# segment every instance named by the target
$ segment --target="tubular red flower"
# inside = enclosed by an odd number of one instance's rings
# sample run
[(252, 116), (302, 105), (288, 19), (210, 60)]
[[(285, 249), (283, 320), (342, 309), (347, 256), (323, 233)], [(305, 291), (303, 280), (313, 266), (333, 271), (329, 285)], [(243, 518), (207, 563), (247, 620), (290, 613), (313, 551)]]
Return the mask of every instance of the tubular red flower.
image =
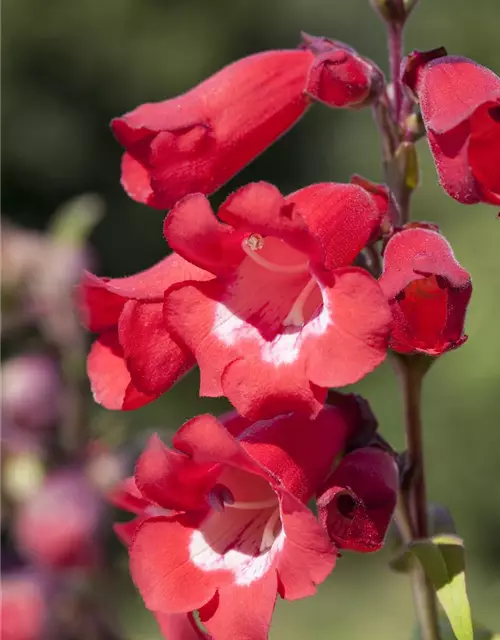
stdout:
[(199, 609), (200, 618), (210, 634), (220, 640), (242, 637), (266, 638), (277, 595), (290, 600), (312, 595), (317, 584), (323, 581), (335, 565), (336, 550), (306, 505), (328, 474), (333, 461), (343, 449), (353, 428), (338, 409), (326, 406), (315, 419), (306, 419), (296, 414), (289, 414), (251, 424), (245, 430), (243, 420), (232, 421), (231, 428), (240, 434), (235, 437), (211, 415), (200, 416), (186, 423), (174, 437), (172, 451), (153, 438), (139, 460), (131, 490), (135, 495), (131, 510), (139, 513), (133, 538), (128, 539), (132, 575), (147, 607), (153, 611), (161, 625), (178, 625), (187, 638), (205, 637), (193, 624), (192, 613)]
[(441, 184), (450, 196), (464, 204), (474, 204), (480, 202), (500, 205), (500, 173), (498, 169), (500, 154), (500, 78), (490, 70), (467, 58), (446, 55), (446, 50), (439, 49), (429, 52), (413, 52), (403, 64), (403, 80), (418, 98), (431, 149)]
[(398, 472), (396, 463), (391, 455), (375, 448), (363, 448), (346, 455), (327, 481), (317, 501), (319, 519), (333, 542), (341, 549), (346, 549), (362, 552), (371, 552), (379, 550), (383, 545), (385, 536), (396, 505), (398, 485)]
[(463, 332), (466, 312), (472, 291), (470, 275), (460, 265), (455, 258), (451, 247), (443, 236), (430, 229), (412, 227), (395, 234), (388, 243), (384, 255), (384, 270), (379, 282), (390, 304), (393, 315), (393, 328), (390, 341), (391, 348), (401, 353), (421, 352), (431, 355), (439, 355), (464, 343), (467, 337)]
[(86, 326), (92, 331), (101, 334), (94, 343), (88, 358), (87, 368), (95, 400), (109, 409), (134, 409), (152, 401), (168, 389), (194, 365), (194, 359), (186, 347), (175, 341), (165, 327), (163, 320), (163, 298), (165, 290), (177, 282), (187, 280), (205, 280), (214, 277), (191, 264), (174, 253), (147, 270), (129, 277), (114, 279), (99, 278), (85, 271), (78, 293), (78, 303)]
[(303, 115), (310, 102), (304, 92), (308, 70), (314, 57), (313, 53), (305, 50), (279, 50), (260, 53), (234, 62), (183, 95), (161, 102), (141, 105), (131, 112), (112, 121), (113, 132), (126, 151), (122, 163), (122, 184), (129, 195), (136, 200), (160, 209), (170, 208), (178, 199), (192, 192), (212, 193), (275, 141)]
[(360, 108), (367, 105), (379, 96), (384, 87), (384, 77), (380, 69), (370, 60), (363, 57), (353, 49), (344, 43), (323, 38), (304, 35), (304, 47), (313, 51), (317, 54), (310, 68), (307, 80), (306, 91), (312, 98), (332, 107)]
[(170, 331), (193, 352), (201, 370), (200, 393), (207, 396), (226, 395), (240, 413), (248, 417), (264, 417), (280, 413), (284, 401), (290, 409), (313, 414), (321, 408), (326, 387), (353, 383), (375, 368), (385, 357), (391, 314), (378, 285), (368, 272), (349, 266), (375, 232), (384, 216), (379, 200), (360, 186), (329, 183), (313, 185), (284, 198), (275, 187), (266, 183), (249, 184), (231, 195), (219, 209), (219, 222), (202, 194), (191, 195), (180, 201), (165, 220), (165, 235), (170, 245), (183, 257), (216, 276), (212, 281), (180, 283), (169, 290), (165, 297), (165, 318)]

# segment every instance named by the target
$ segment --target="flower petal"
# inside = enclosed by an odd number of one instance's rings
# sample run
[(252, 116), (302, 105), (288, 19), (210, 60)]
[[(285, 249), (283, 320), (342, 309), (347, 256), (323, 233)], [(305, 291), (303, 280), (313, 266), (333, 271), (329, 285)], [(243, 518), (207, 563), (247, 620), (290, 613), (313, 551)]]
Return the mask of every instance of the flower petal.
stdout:
[(237, 229), (244, 232), (277, 237), (306, 253), (314, 250), (307, 228), (304, 222), (275, 186), (265, 182), (259, 182), (245, 185), (229, 196), (220, 207), (218, 213), (220, 218)]
[(469, 118), (478, 107), (487, 102), (500, 100), (500, 78), (492, 71), (465, 57), (443, 55), (430, 60), (428, 54), (416, 51), (411, 54), (403, 64), (411, 67), (412, 75), (407, 81), (418, 96), (424, 122), (427, 128), (438, 134), (450, 131)]
[(216, 592), (217, 588), (231, 579), (230, 573), (226, 571), (207, 572), (197, 567), (192, 561), (189, 549), (190, 541), (204, 517), (204, 512), (193, 515), (181, 515), (170, 518), (163, 517), (151, 518), (144, 521), (137, 531), (130, 549), (130, 568), (133, 579), (142, 597), (147, 608), (155, 612), (176, 613), (187, 613), (198, 609), (211, 600)]
[(135, 481), (142, 495), (148, 500), (166, 509), (181, 511), (204, 509), (208, 506), (207, 494), (214, 484), (220, 472), (220, 465), (214, 462), (203, 464), (196, 463), (186, 455), (170, 449), (162, 443), (156, 434), (149, 439), (147, 446), (139, 458), (135, 469)]
[(241, 261), (245, 256), (241, 246), (241, 234), (235, 233), (231, 227), (221, 224), (214, 214), (207, 198), (201, 194), (192, 194), (185, 197), (175, 205), (166, 218), (164, 224), (164, 235), (170, 246), (187, 260), (208, 272), (219, 275), (230, 273)]
[(453, 286), (459, 288), (468, 286), (470, 282), (470, 275), (460, 265), (455, 257), (451, 246), (444, 236), (432, 230), (420, 228), (409, 228), (393, 236), (386, 246), (384, 254), (384, 270), (379, 282), (387, 299), (392, 299), (414, 280), (422, 279), (431, 274), (442, 276)]
[(202, 631), (197, 624), (192, 613), (171, 614), (167, 613), (155, 613), (155, 617), (162, 634), (166, 640), (209, 640), (209, 636)]
[(87, 362), (87, 372), (90, 380), (92, 392), (96, 401), (108, 409), (121, 410), (132, 410), (144, 405), (156, 399), (156, 396), (142, 393), (131, 382), (130, 374), (126, 366), (122, 351), (116, 331), (111, 330), (102, 334), (94, 343), (89, 354)]
[(148, 170), (141, 162), (136, 159), (129, 153), (125, 152), (122, 157), (121, 166), (121, 183), (123, 188), (130, 197), (135, 200), (156, 208), (162, 208), (160, 203), (156, 203), (155, 197), (153, 191)]
[(490, 102), (483, 105), (474, 113), (470, 120), (471, 133), (468, 151), (470, 164), (475, 178), (480, 184), (483, 191), (483, 199), (493, 204), (500, 204), (500, 172), (497, 167), (500, 156), (500, 97), (496, 103)]
[(324, 387), (338, 387), (354, 383), (370, 372), (383, 362), (386, 356), (389, 332), (392, 319), (389, 306), (377, 281), (364, 270), (352, 267), (348, 267), (334, 271), (334, 281), (332, 286), (323, 285), (323, 308), (318, 316), (309, 322), (302, 332), (304, 357), (306, 361), (306, 374), (314, 384)]
[(193, 357), (188, 350), (173, 339), (164, 324), (163, 313), (163, 302), (152, 303), (130, 300), (125, 305), (119, 320), (118, 334), (127, 368), (135, 385), (148, 395), (160, 395), (166, 391), (194, 366), (195, 362)]
[(202, 621), (212, 636), (218, 640), (233, 640), (238, 639), (267, 640), (272, 616), (275, 605), (277, 593), (277, 577), (275, 571), (269, 571), (260, 580), (253, 582), (247, 586), (239, 586), (229, 585), (220, 589), (217, 607), (210, 617), (201, 616)]
[(292, 496), (280, 491), (283, 529), (285, 535), (283, 547), (277, 561), (277, 566), (280, 583), (280, 595), (287, 600), (294, 600), (315, 594), (317, 584), (323, 582), (333, 569), (336, 563), (337, 552), (335, 545), (331, 543), (311, 511)]
[(301, 363), (293, 363), (277, 368), (273, 363), (263, 362), (261, 357), (253, 357), (237, 358), (224, 369), (222, 377), (222, 389), (224, 394), (241, 414), (251, 419), (264, 419), (272, 417), (282, 412), (284, 405), (289, 411), (293, 411), (305, 416), (315, 417), (321, 409), (326, 396), (326, 390), (311, 383), (306, 376)]
[(321, 250), (321, 266), (328, 270), (351, 264), (358, 254), (365, 246), (383, 219), (385, 212), (379, 208), (378, 203), (365, 189), (356, 184), (321, 183), (312, 185), (289, 195), (286, 199), (287, 204), (293, 204), (304, 221), (311, 235)]

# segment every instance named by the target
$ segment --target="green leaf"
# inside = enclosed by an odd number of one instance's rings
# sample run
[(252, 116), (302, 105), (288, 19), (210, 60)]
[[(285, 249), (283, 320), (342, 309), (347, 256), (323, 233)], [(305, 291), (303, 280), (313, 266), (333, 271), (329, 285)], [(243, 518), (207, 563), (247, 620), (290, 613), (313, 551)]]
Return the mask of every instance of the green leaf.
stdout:
[(427, 576), (435, 588), (439, 601), (447, 616), (454, 634), (458, 640), (474, 640), (471, 614), (465, 584), (465, 565), (463, 541), (457, 536), (450, 534), (439, 534), (430, 538), (411, 542), (408, 547), (414, 555), (420, 562)]
[[(474, 640), (500, 640), (500, 634), (495, 633), (488, 630), (480, 624), (474, 622), (473, 626)], [(440, 615), (439, 620), (439, 628), (441, 640), (454, 640), (455, 636), (448, 620), (444, 615)], [(418, 625), (412, 635), (412, 640), (422, 640), (422, 636)]]
[(73, 198), (63, 204), (54, 214), (50, 222), (49, 233), (56, 242), (65, 245), (80, 247), (85, 243), (94, 227), (103, 217), (105, 206), (103, 201), (98, 195), (94, 194), (88, 193)]
[[(448, 509), (442, 505), (436, 503), (432, 503), (427, 506), (428, 528), (431, 535), (447, 533), (456, 534), (456, 529), (452, 516)], [(389, 562), (389, 566), (395, 571), (399, 573), (409, 573), (415, 560), (414, 556), (410, 548), (406, 545), (402, 546), (400, 538), (395, 553), (395, 554)]]

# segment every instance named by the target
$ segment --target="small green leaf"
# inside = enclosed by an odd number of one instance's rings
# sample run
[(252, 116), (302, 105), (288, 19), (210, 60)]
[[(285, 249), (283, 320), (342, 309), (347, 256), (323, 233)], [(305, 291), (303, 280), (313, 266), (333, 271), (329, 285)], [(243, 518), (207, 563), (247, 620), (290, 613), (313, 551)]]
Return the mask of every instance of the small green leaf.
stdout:
[[(427, 513), (429, 530), (432, 535), (446, 533), (456, 534), (456, 529), (452, 516), (448, 509), (442, 505), (436, 503), (428, 504)], [(399, 573), (409, 573), (415, 560), (414, 556), (408, 545), (402, 545), (399, 537), (394, 556), (389, 562), (389, 566), (395, 571)]]
[(465, 565), (463, 541), (457, 536), (450, 534), (439, 534), (427, 539), (416, 540), (409, 544), (409, 548), (421, 564), (426, 574), (436, 590), (437, 596), (449, 620), (453, 632), (458, 640), (474, 640), (470, 607), (467, 596), (465, 581)]
[[(488, 630), (483, 626), (474, 622), (473, 626), (474, 640), (500, 640), (500, 634), (495, 633)], [(441, 640), (454, 640), (455, 636), (448, 620), (444, 615), (439, 615), (439, 628)], [(422, 636), (418, 625), (412, 635), (412, 640), (422, 640)]]
[(103, 201), (98, 195), (94, 194), (88, 193), (73, 198), (64, 203), (54, 214), (50, 222), (49, 233), (56, 242), (65, 245), (81, 247), (86, 241), (91, 232), (96, 225), (103, 217), (105, 206)]

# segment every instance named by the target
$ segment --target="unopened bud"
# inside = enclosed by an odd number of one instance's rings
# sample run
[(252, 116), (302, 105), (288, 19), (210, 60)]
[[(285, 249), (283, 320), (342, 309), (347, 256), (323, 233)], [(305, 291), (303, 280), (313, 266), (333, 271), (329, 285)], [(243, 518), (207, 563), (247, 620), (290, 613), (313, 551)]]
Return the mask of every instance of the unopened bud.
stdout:
[(369, 0), (372, 6), (386, 22), (403, 24), (417, 4), (419, 0)]
[(332, 107), (349, 108), (360, 108), (368, 105), (377, 100), (385, 88), (385, 80), (382, 72), (373, 61), (363, 57), (353, 49), (343, 43), (323, 38), (304, 35), (304, 47), (315, 53), (316, 57), (310, 69), (305, 89), (306, 93), (314, 99)]

